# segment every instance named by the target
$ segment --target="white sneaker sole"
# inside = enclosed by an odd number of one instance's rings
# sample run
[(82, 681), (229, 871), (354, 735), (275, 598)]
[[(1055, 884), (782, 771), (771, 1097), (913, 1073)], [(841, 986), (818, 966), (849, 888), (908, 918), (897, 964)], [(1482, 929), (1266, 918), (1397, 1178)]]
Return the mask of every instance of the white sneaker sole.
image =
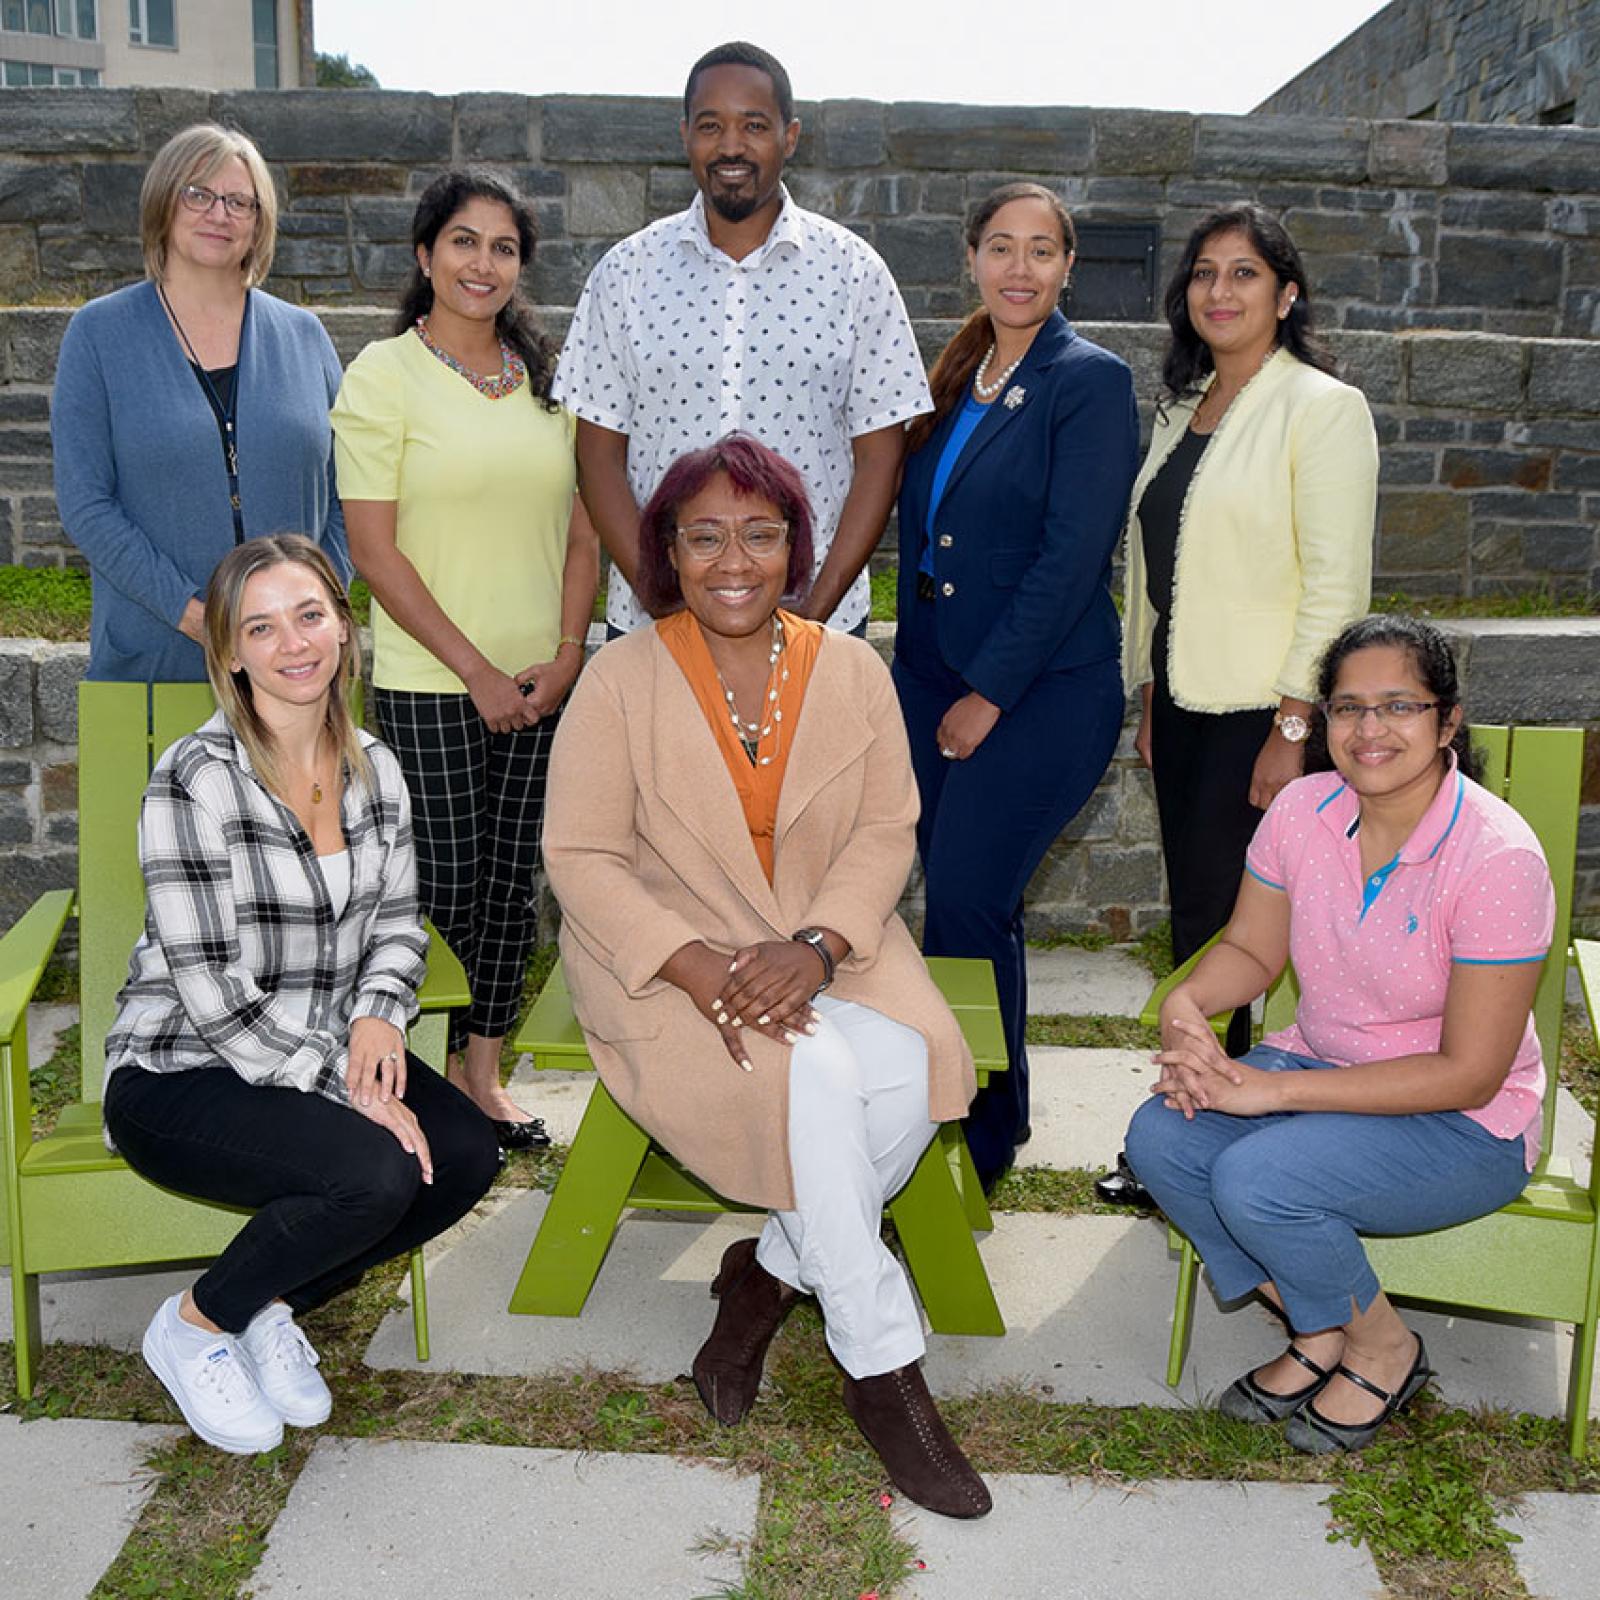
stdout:
[(304, 1429), (318, 1426), (327, 1421), (332, 1411), (332, 1393), (325, 1393), (319, 1402), (305, 1404), (292, 1410), (279, 1402), (263, 1387), (263, 1397), (282, 1418), (287, 1425)]
[(264, 1435), (256, 1438), (225, 1434), (208, 1425), (204, 1425), (192, 1414), (183, 1397), (183, 1391), (167, 1361), (152, 1327), (146, 1331), (141, 1347), (144, 1360), (166, 1389), (192, 1431), (205, 1442), (228, 1453), (251, 1456), (274, 1448), (282, 1442), (281, 1422), (271, 1436)]

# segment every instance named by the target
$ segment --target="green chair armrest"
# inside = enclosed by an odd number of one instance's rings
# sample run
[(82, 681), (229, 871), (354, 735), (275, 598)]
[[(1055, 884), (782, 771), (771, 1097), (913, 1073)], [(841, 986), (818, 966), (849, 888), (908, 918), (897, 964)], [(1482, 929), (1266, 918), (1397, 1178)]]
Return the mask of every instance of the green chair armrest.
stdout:
[[(1188, 978), (1203, 957), (1221, 937), (1221, 930), (1166, 977), (1159, 981), (1147, 1001), (1139, 1019), (1141, 1025), (1150, 1028), (1158, 1027), (1161, 1007), (1169, 993), (1181, 982)], [(1232, 1012), (1211, 1019), (1211, 1026), (1219, 1038), (1224, 1037)]]
[(0, 1038), (10, 1040), (23, 1017), (58, 941), (59, 935), (73, 907), (73, 890), (61, 889), (42, 894), (18, 922), (0, 938)]
[(533, 1054), (535, 1069), (586, 1070), (592, 1067), (585, 1037), (574, 1013), (562, 965), (557, 960), (515, 1038), (514, 1047), (518, 1052)]
[(471, 1005), (470, 987), (463, 965), (429, 921), (425, 921), (425, 930), (429, 939), (426, 977), (416, 993), (420, 1008), (425, 1014)]

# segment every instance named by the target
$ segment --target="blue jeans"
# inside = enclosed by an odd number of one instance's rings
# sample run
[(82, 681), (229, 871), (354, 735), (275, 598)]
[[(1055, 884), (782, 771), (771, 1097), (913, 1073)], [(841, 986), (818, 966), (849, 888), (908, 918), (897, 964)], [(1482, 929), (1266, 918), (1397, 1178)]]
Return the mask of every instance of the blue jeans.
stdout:
[[(1190, 1239), (1204, 1260), (1219, 1298), (1233, 1301), (1268, 1281), (1278, 1288), (1292, 1329), (1307, 1333), (1347, 1324), (1354, 1304), (1364, 1312), (1380, 1289), (1358, 1234), (1407, 1234), (1445, 1227), (1497, 1210), (1520, 1194), (1526, 1182), (1523, 1139), (1500, 1139), (1458, 1111), (1389, 1116), (1351, 1113), (1277, 1113), (1250, 1118), (1200, 1110), (1191, 1122), (1153, 1095), (1134, 1115), (1125, 1141), (1128, 1161), (1171, 1221)], [(1331, 1063), (1259, 1045), (1242, 1059), (1266, 1071), (1335, 1070)]]

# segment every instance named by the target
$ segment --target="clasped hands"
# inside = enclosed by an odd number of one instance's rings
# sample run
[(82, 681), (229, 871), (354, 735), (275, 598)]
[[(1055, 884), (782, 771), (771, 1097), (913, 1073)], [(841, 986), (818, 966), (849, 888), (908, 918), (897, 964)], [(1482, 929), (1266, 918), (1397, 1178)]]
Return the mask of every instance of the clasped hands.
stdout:
[(822, 959), (808, 944), (773, 939), (737, 949), (731, 959), (705, 944), (686, 946), (673, 957), (673, 981), (688, 994), (698, 1010), (715, 1025), (731, 1057), (746, 1073), (753, 1069), (745, 1038), (753, 1030), (787, 1046), (797, 1043), (800, 1035), (814, 1033), (820, 1020), (810, 1003), (825, 975)]
[(1281, 1109), (1278, 1097), (1281, 1077), (1228, 1056), (1197, 1006), (1179, 991), (1168, 998), (1161, 1015), (1162, 1048), (1151, 1058), (1162, 1070), (1150, 1093), (1162, 1095), (1167, 1108), (1179, 1110), (1190, 1121), (1197, 1110), (1210, 1110), (1241, 1116), (1263, 1115)]
[(555, 710), (572, 686), (583, 660), (577, 649), (561, 649), (553, 660), (533, 664), (512, 676), (487, 663), (466, 685), (476, 710), (493, 732), (505, 733), (536, 726), (542, 718)]

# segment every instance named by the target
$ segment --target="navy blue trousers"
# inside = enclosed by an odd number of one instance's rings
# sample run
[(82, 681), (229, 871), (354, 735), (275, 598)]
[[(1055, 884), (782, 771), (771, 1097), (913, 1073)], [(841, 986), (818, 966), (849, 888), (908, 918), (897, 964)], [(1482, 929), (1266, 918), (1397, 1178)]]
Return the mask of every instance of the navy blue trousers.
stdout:
[(935, 732), (945, 712), (969, 687), (943, 664), (932, 636), (934, 604), (922, 602), (900, 624), (893, 674), (907, 728), (921, 801), (918, 842), (925, 882), (924, 954), (990, 959), (994, 966), (1010, 1067), (976, 1097), (964, 1123), (978, 1176), (989, 1184), (1012, 1162), (1018, 1137), (1029, 1120), (1029, 1074), (1025, 1040), (1027, 996), (1022, 894), (1048, 849), (1089, 798), (1111, 760), (1123, 720), (1124, 698), (1116, 659), (1040, 676), (967, 761), (947, 761), (940, 756)]

